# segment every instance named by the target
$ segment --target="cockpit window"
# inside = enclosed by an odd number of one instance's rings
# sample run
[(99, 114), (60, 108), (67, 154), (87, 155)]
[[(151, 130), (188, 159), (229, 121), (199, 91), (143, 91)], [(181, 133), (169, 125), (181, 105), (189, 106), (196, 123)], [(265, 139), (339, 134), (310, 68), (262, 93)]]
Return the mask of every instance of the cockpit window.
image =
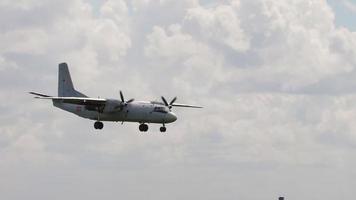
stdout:
[(165, 107), (154, 107), (154, 112), (167, 113), (168, 113), (168, 109)]

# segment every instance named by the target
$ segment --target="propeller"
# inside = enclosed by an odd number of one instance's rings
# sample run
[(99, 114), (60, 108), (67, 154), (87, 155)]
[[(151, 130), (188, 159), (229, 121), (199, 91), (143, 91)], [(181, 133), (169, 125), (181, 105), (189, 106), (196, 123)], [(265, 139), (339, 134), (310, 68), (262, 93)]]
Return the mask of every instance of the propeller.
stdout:
[(170, 102), (169, 104), (163, 96), (161, 98), (163, 102), (165, 105), (166, 106), (170, 109), (171, 109), (174, 103), (177, 99), (177, 97), (174, 97)]
[(124, 96), (121, 90), (120, 89), (120, 94), (121, 102), (122, 102), (124, 106), (126, 106), (130, 103), (134, 101), (136, 99), (133, 99), (133, 98), (127, 101), (125, 101)]

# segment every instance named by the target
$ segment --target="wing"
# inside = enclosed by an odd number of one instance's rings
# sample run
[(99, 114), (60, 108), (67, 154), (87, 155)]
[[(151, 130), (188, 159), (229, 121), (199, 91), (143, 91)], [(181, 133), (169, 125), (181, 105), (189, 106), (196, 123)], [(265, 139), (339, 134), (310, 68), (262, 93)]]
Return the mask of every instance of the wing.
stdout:
[(107, 101), (106, 99), (98, 98), (79, 97), (54, 97), (38, 93), (32, 92), (29, 93), (35, 95), (36, 95), (35, 98), (40, 99), (44, 99), (62, 101), (63, 103), (67, 103), (81, 105), (93, 105), (98, 106), (105, 105), (106, 101)]
[(196, 108), (202, 108), (204, 107), (194, 105), (182, 104), (175, 103), (170, 106), (181, 107)]

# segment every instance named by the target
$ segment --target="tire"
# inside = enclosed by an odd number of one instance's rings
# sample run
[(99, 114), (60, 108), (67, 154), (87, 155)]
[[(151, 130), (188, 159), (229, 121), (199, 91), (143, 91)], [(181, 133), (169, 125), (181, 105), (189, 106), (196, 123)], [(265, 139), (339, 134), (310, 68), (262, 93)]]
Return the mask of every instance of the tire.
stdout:
[(104, 125), (102, 122), (98, 121), (97, 120), (94, 124), (94, 128), (97, 129), (103, 129)]
[(166, 132), (166, 127), (160, 127), (160, 132)]

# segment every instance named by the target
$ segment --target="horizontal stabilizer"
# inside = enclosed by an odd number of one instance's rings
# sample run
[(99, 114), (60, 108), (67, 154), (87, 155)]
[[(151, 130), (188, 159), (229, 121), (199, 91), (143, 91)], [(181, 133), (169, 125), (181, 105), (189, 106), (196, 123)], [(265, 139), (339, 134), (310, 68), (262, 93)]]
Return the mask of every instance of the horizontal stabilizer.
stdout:
[(38, 96), (34, 98), (43, 97), (52, 97), (48, 95), (47, 95), (34, 92), (29, 92), (30, 94)]

